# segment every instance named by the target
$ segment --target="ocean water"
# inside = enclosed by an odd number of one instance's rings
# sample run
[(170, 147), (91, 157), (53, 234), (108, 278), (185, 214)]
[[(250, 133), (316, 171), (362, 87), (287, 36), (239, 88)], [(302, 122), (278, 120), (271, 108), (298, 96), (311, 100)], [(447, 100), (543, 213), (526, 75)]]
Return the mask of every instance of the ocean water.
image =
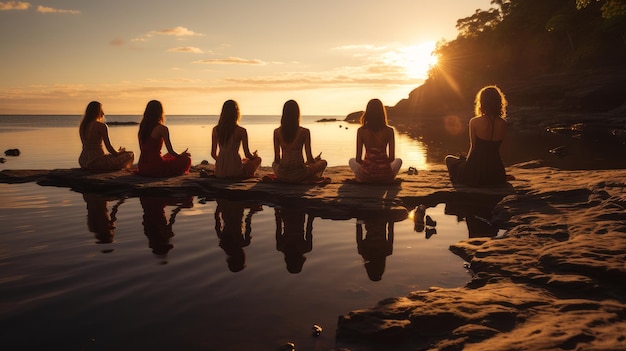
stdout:
[[(80, 122), (81, 116), (7, 116), (0, 116), (0, 147), (3, 151), (12, 148), (20, 148), (22, 155), (17, 158), (9, 158), (5, 164), (0, 164), (0, 169), (41, 169), (77, 167), (77, 161), (81, 148), (77, 127)], [(315, 156), (321, 152), (324, 159), (328, 160), (329, 166), (346, 165), (349, 158), (354, 157), (356, 145), (356, 131), (358, 125), (341, 121), (342, 117), (334, 116), (303, 116), (301, 125), (312, 130), (312, 150)], [(210, 155), (212, 127), (217, 124), (218, 116), (166, 116), (166, 125), (168, 125), (173, 146), (176, 151), (181, 152), (187, 148), (192, 155), (192, 164), (198, 164), (203, 160), (214, 162)], [(240, 124), (248, 130), (250, 151), (257, 150), (263, 161), (262, 165), (270, 166), (273, 155), (273, 130), (280, 125), (280, 116), (242, 116)], [(396, 154), (404, 160), (404, 170), (410, 166), (420, 169), (428, 169), (429, 165), (426, 161), (426, 150), (422, 142), (398, 133), (396, 141)], [(123, 147), (136, 153), (136, 162), (140, 154), (137, 138), (138, 125), (109, 125), (110, 138), (114, 147)], [(106, 122), (139, 122), (142, 116), (106, 116)], [(322, 119), (338, 119), (331, 122), (315, 122)]]
[[(469, 236), (471, 223), (445, 204), (436, 204), (425, 211), (438, 223), (428, 230), (416, 229), (411, 218), (387, 218), (373, 215), (370, 219), (331, 220), (315, 217), (302, 208), (275, 208), (268, 204), (234, 202), (227, 199), (134, 197), (130, 198), (109, 198), (96, 194), (81, 194), (68, 189), (27, 184), (0, 184), (0, 288), (3, 297), (0, 303), (0, 338), (4, 349), (125, 350), (275, 350), (289, 341), (296, 344), (296, 350), (331, 350), (334, 346), (337, 317), (350, 311), (374, 306), (378, 301), (433, 286), (459, 287), (471, 279), (463, 261), (448, 250), (449, 245)], [(47, 169), (76, 167), (81, 145), (77, 134), (78, 116), (0, 116), (0, 149), (20, 148), (20, 157), (8, 157), (0, 169)], [(311, 129), (314, 155), (321, 152), (331, 165), (345, 164), (354, 152), (356, 126), (340, 122), (315, 123), (320, 117), (304, 117), (303, 124)], [(210, 159), (210, 132), (217, 116), (171, 116), (167, 120), (175, 150), (189, 149), (195, 164)], [(279, 123), (279, 116), (243, 116), (241, 124), (249, 130), (250, 145), (266, 161), (272, 158), (271, 132)], [(398, 155), (405, 160), (403, 168), (429, 169), (422, 143), (401, 134), (397, 137)], [(110, 126), (112, 145), (138, 151), (136, 140), (137, 126)], [(135, 116), (107, 116), (108, 121), (139, 121)], [(314, 323), (324, 328), (317, 338), (310, 333)]]

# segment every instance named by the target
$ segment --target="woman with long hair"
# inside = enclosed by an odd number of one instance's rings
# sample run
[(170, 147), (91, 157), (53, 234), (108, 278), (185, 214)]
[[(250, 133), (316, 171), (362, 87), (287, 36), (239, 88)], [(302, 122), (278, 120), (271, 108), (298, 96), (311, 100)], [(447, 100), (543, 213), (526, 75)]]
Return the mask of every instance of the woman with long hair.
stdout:
[[(314, 158), (311, 149), (311, 141), (310, 130), (300, 126), (300, 111), (298, 103), (293, 100), (289, 100), (284, 104), (281, 120), (281, 126), (275, 129), (273, 138), (274, 146), (274, 160), (272, 166), (278, 180), (286, 182), (298, 183), (311, 181), (315, 181), (321, 178), (323, 173), (327, 166), (327, 161), (320, 158), (321, 154)], [(306, 156), (306, 163), (303, 156), (303, 150)]]
[[(362, 182), (375, 183), (390, 182), (394, 180), (402, 164), (402, 160), (395, 157), (395, 136), (394, 129), (388, 125), (387, 113), (383, 103), (378, 99), (372, 99), (368, 103), (365, 111), (361, 117), (361, 127), (357, 130), (356, 149), (356, 157), (349, 160), (349, 165), (354, 173), (357, 181)], [(365, 157), (363, 157), (363, 149), (365, 149)]]
[(475, 116), (469, 122), (469, 150), (466, 158), (448, 155), (445, 160), (452, 182), (472, 186), (485, 186), (502, 184), (506, 182), (506, 172), (499, 152), (500, 146), (505, 138), (507, 129), (506, 114), (507, 101), (501, 90), (496, 85), (489, 85), (482, 88), (477, 94), (475, 100)]
[[(140, 175), (154, 177), (163, 177), (178, 176), (189, 172), (191, 164), (191, 156), (186, 150), (179, 154), (174, 151), (170, 139), (169, 129), (164, 124), (165, 119), (162, 104), (156, 100), (152, 100), (147, 104), (139, 129), (138, 137), (141, 152), (137, 172)], [(161, 150), (164, 142), (168, 152), (161, 157)]]
[[(215, 160), (215, 176), (219, 178), (232, 178), (237, 179), (253, 177), (257, 169), (261, 163), (261, 158), (250, 152), (248, 144), (248, 137), (247, 130), (239, 125), (240, 115), (240, 111), (237, 102), (233, 100), (229, 100), (224, 102), (218, 123), (212, 130), (212, 142), (211, 155)], [(245, 157), (242, 161), (239, 150), (242, 145)]]
[[(130, 168), (134, 160), (134, 153), (121, 147), (117, 150), (113, 147), (109, 139), (108, 128), (104, 121), (104, 114), (101, 103), (97, 101), (91, 101), (87, 106), (82, 120), (79, 127), (79, 133), (82, 144), (82, 150), (79, 159), (79, 165), (84, 169), (99, 171), (113, 171)], [(105, 153), (105, 146), (108, 153)]]

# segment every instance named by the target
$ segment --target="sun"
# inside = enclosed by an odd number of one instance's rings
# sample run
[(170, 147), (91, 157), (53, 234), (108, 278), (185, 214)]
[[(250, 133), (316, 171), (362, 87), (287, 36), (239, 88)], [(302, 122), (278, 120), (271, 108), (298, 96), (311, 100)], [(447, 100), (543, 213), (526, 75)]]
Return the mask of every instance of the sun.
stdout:
[(437, 56), (433, 54), (436, 45), (436, 41), (429, 41), (413, 46), (405, 47), (400, 50), (401, 54), (401, 58), (398, 63), (405, 71), (407, 76), (411, 78), (419, 78), (423, 79), (427, 78), (430, 69), (437, 64)]

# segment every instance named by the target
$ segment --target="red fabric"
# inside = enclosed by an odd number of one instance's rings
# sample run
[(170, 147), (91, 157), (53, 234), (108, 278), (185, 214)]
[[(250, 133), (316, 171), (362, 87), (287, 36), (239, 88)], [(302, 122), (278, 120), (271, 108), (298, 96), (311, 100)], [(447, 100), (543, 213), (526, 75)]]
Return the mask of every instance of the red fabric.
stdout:
[(163, 139), (158, 139), (148, 138), (147, 142), (141, 145), (141, 153), (139, 161), (137, 174), (144, 176), (155, 177), (166, 177), (177, 176), (188, 173), (191, 165), (191, 159), (189, 156), (183, 155), (176, 157), (168, 153), (162, 156), (161, 155), (161, 150), (163, 143)]

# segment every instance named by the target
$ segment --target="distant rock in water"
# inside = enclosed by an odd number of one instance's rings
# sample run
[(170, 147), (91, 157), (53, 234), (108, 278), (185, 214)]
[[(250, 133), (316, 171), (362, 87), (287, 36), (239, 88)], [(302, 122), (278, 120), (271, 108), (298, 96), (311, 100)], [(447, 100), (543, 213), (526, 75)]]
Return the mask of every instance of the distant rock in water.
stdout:
[(332, 122), (339, 121), (335, 118), (323, 118), (321, 119), (315, 121), (317, 122)]
[(110, 122), (105, 123), (110, 126), (128, 125), (137, 125), (140, 123), (132, 121), (124, 122), (116, 121), (112, 121)]
[(345, 117), (345, 121), (349, 122), (358, 123), (360, 122), (360, 119), (363, 113), (365, 112), (361, 111), (358, 111), (360, 112), (355, 112), (348, 114), (346, 118)]
[(17, 149), (9, 149), (5, 151), (5, 156), (19, 156), (21, 152), (20, 151), (20, 150), (16, 148)]

